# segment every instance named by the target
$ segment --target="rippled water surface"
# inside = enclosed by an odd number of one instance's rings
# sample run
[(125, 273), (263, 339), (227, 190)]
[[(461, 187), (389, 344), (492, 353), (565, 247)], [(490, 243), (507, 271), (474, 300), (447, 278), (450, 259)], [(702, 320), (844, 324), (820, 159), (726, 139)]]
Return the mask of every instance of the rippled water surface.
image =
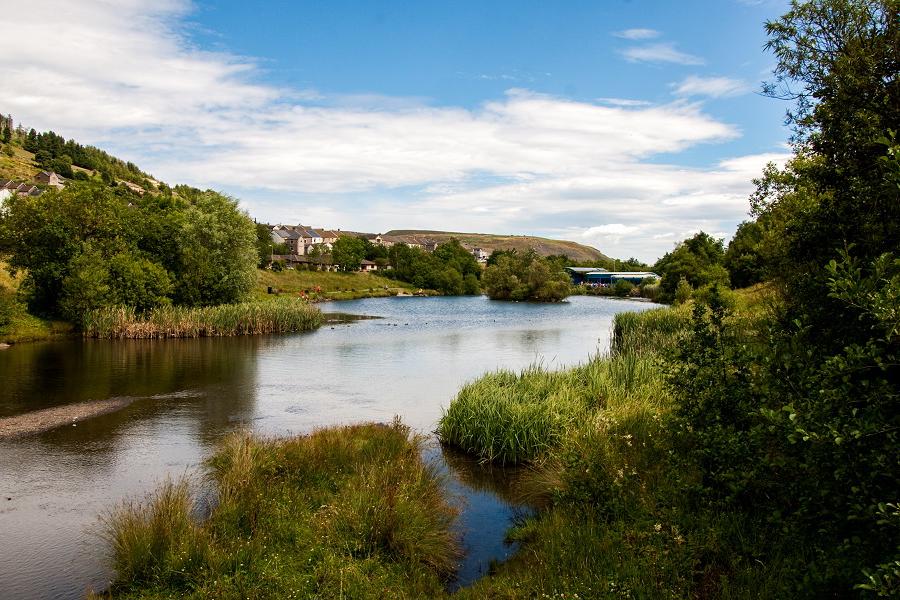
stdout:
[[(0, 598), (81, 598), (89, 588), (102, 588), (109, 577), (102, 544), (96, 535), (98, 515), (121, 499), (145, 493), (167, 475), (194, 471), (224, 434), (240, 426), (268, 434), (302, 433), (319, 426), (362, 421), (389, 421), (396, 414), (417, 430), (430, 432), (461, 384), (498, 367), (519, 369), (536, 362), (555, 368), (584, 361), (594, 352), (606, 350), (612, 318), (618, 312), (651, 308), (650, 304), (577, 296), (562, 304), (503, 303), (470, 298), (394, 298), (361, 300), (321, 305), (323, 310), (383, 317), (330, 326), (308, 334), (217, 339), (119, 342), (82, 340), (16, 346), (0, 352), (0, 417), (82, 401), (123, 397), (136, 399), (123, 410), (35, 436), (0, 443)], [(458, 524), (469, 554), (459, 570), (463, 584), (482, 573), (491, 559), (503, 559), (513, 549), (502, 545), (502, 534), (515, 512), (495, 477), (460, 457), (445, 456), (435, 449), (429, 455), (451, 474), (451, 490), (465, 497), (468, 508)]]

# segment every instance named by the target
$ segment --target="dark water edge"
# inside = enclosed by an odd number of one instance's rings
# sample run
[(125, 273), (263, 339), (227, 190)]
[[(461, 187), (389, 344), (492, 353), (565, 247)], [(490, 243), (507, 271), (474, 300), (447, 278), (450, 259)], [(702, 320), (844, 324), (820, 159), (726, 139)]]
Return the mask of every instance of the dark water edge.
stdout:
[(434, 461), (440, 473), (445, 475), (448, 500), (459, 508), (460, 513), (452, 529), (459, 539), (464, 554), (454, 578), (448, 582), (447, 591), (452, 592), (468, 586), (489, 573), (494, 566), (511, 558), (519, 549), (519, 543), (507, 541), (507, 531), (518, 522), (534, 513), (534, 509), (521, 499), (517, 487), (525, 468), (486, 464), (456, 449), (435, 443), (433, 447), (426, 449), (424, 459)]

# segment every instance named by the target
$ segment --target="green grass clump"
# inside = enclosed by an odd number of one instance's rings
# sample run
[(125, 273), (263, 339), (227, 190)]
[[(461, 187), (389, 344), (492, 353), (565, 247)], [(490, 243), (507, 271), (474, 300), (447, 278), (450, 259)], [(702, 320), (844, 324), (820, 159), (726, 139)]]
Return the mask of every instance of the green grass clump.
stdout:
[(408, 428), (396, 423), (391, 426), (369, 425), (324, 429), (304, 437), (281, 440), (262, 440), (244, 433), (231, 436), (208, 462), (209, 478), (218, 497), (209, 517), (201, 523), (192, 518), (188, 486), (183, 482), (165, 484), (148, 502), (124, 504), (107, 519), (107, 534), (116, 578), (107, 595), (119, 598), (431, 598), (444, 596), (444, 582), (454, 571), (459, 552), (450, 527), (456, 513), (442, 497), (442, 481), (421, 457), (420, 438), (410, 436)]
[(677, 346), (691, 326), (691, 305), (684, 304), (675, 307), (655, 309), (639, 313), (631, 312), (617, 314), (614, 323), (612, 341), (612, 353), (651, 354), (659, 354)]
[(608, 356), (598, 355), (585, 364), (566, 371), (553, 371), (534, 366), (518, 374), (504, 371), (488, 374), (465, 386), (445, 412), (438, 426), (438, 434), (442, 440), (484, 460), (506, 463), (533, 461), (545, 455), (582, 427), (589, 426), (594, 416), (600, 414), (609, 419), (635, 419), (642, 423), (659, 415), (665, 408), (668, 397), (656, 354), (662, 349), (673, 345), (687, 325), (690, 314), (680, 310), (658, 309), (640, 313), (623, 313), (616, 316), (613, 352)]
[(587, 396), (583, 387), (567, 373), (548, 371), (536, 366), (517, 374), (507, 371), (500, 371), (486, 375), (463, 388), (440, 420), (438, 430), (441, 440), (485, 460), (507, 463), (516, 463), (533, 459), (555, 446), (587, 409)]
[(281, 299), (274, 302), (252, 302), (204, 307), (161, 306), (139, 316), (132, 307), (109, 307), (91, 311), (85, 316), (82, 330), (85, 337), (114, 339), (119, 338), (145, 339), (166, 338), (187, 338), (250, 335), (307, 331), (319, 327), (323, 320), (321, 312), (315, 307), (305, 302), (294, 299)]

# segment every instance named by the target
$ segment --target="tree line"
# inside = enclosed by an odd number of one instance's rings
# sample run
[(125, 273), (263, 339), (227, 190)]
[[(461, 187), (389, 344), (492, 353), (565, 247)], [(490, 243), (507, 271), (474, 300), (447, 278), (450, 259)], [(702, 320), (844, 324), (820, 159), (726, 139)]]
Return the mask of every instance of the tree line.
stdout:
[[(795, 597), (847, 597), (851, 592), (887, 598), (900, 593), (900, 250), (900, 2), (896, 0), (816, 0), (792, 3), (786, 15), (765, 25), (777, 64), (766, 94), (794, 101), (787, 117), (793, 128), (793, 157), (783, 169), (770, 165), (757, 181), (751, 201), (751, 219), (741, 225), (729, 246), (700, 232), (663, 257), (655, 267), (669, 297), (691, 288), (703, 290), (694, 306), (691, 332), (669, 362), (669, 377), (676, 400), (673, 430), (678, 431), (683, 472), (700, 474), (686, 489), (699, 505), (740, 513), (756, 522), (763, 535), (743, 550), (747, 555), (792, 557), (779, 577)], [(766, 280), (774, 298), (764, 315), (747, 315), (735, 309), (724, 288), (744, 286)]]
[(257, 256), (255, 225), (232, 198), (219, 193), (181, 186), (142, 196), (97, 182), (73, 182), (63, 190), (52, 190), (38, 197), (12, 195), (5, 199), (0, 216), (0, 253), (7, 255), (9, 269), (26, 273), (20, 289), (33, 315), (62, 318), (79, 325), (89, 311), (108, 306), (128, 305), (141, 312), (164, 305), (201, 306), (238, 302), (246, 298), (255, 284)]

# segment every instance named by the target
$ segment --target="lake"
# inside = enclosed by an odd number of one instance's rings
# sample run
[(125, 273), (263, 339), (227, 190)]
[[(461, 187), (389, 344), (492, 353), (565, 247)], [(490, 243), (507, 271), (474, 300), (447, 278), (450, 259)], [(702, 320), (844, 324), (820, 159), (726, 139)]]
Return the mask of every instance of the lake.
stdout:
[[(314, 332), (294, 335), (154, 341), (72, 340), (15, 346), (0, 352), (0, 418), (81, 401), (123, 398), (135, 400), (122, 410), (37, 435), (0, 442), (0, 596), (11, 598), (83, 598), (87, 589), (102, 589), (109, 577), (97, 519), (123, 498), (144, 496), (166, 477), (195, 472), (223, 436), (241, 426), (270, 436), (303, 433), (320, 426), (366, 421), (390, 421), (396, 414), (417, 431), (429, 434), (461, 385), (487, 371), (502, 368), (521, 369), (536, 362), (550, 369), (573, 365), (607, 349), (612, 321), (616, 312), (649, 310), (653, 304), (594, 297), (573, 297), (563, 304), (493, 302), (482, 297), (358, 299), (321, 305), (322, 310), (381, 317), (325, 326)], [(507, 557), (515, 548), (503, 545), (503, 534), (517, 508), (500, 493), (495, 472), (434, 446), (425, 453), (450, 475), (450, 489), (468, 501), (458, 524), (468, 554), (459, 571), (462, 585), (484, 572), (491, 559)]]

